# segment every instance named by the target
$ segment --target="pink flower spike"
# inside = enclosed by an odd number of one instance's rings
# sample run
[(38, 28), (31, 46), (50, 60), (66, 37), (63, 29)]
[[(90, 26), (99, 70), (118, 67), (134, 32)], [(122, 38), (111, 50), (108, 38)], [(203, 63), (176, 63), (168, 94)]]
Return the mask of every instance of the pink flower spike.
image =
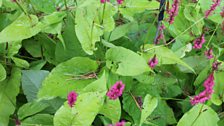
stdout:
[(153, 69), (158, 63), (158, 58), (157, 60), (156, 56), (155, 54), (153, 58), (149, 60), (148, 65)]
[(70, 107), (74, 107), (73, 106), (77, 100), (78, 95), (75, 91), (71, 91), (68, 95), (67, 97), (68, 103)]
[(208, 59), (212, 59), (214, 57), (213, 54), (213, 50), (211, 49), (208, 50), (204, 52), (206, 53), (204, 53), (205, 55)]
[(125, 126), (125, 121), (120, 121), (122, 122), (117, 122), (115, 125), (111, 124), (107, 125), (110, 126)]
[(116, 100), (118, 97), (122, 96), (125, 86), (122, 81), (119, 81), (115, 83), (110, 89), (107, 93), (106, 95), (112, 100)]
[(212, 72), (205, 81), (203, 85), (205, 89), (201, 93), (194, 97), (190, 99), (191, 104), (194, 105), (198, 104), (199, 103), (203, 103), (210, 99), (213, 92), (214, 92), (213, 88), (215, 83), (214, 80), (214, 73)]
[(171, 10), (167, 11), (169, 12), (169, 24), (173, 24), (174, 20), (174, 18), (178, 15), (179, 7), (180, 0), (174, 0), (172, 6)]
[(110, 0), (100, 0), (101, 3), (110, 2)]
[(123, 0), (117, 0), (118, 5), (119, 4), (121, 4), (125, 1)]
[(219, 70), (218, 69), (219, 65), (221, 65), (221, 62), (215, 61), (212, 65), (212, 67), (213, 71)]
[(196, 49), (201, 49), (203, 44), (205, 43), (205, 41), (204, 34), (202, 34), (199, 38), (195, 39), (193, 43), (194, 43), (194, 44), (193, 48)]
[(220, 5), (221, 1), (222, 0), (213, 0), (213, 4), (211, 5), (210, 9), (205, 12), (205, 18), (209, 18), (207, 17), (212, 14), (212, 13), (217, 7), (218, 6)]

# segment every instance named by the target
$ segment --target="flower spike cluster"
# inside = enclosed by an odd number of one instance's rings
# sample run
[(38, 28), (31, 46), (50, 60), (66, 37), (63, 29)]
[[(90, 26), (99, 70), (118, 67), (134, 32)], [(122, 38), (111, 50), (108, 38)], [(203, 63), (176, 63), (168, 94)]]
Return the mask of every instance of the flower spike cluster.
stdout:
[(217, 7), (218, 6), (220, 5), (221, 1), (222, 0), (213, 0), (213, 4), (211, 5), (210, 9), (205, 12), (205, 18), (209, 18), (207, 17), (212, 14), (212, 13)]
[(213, 89), (214, 85), (214, 72), (211, 73), (213, 74), (210, 74), (206, 80), (203, 85), (205, 89), (198, 95), (192, 98), (191, 99), (190, 101), (192, 105), (195, 105), (199, 103), (203, 103), (211, 98), (211, 96), (214, 91)]
[(118, 97), (122, 96), (125, 86), (122, 81), (119, 81), (115, 83), (110, 89), (107, 93), (106, 95), (112, 100), (116, 100)]
[(74, 107), (73, 106), (77, 100), (78, 95), (75, 91), (71, 91), (68, 95), (67, 97), (68, 103), (70, 107)]
[(195, 39), (193, 43), (194, 43), (194, 44), (193, 48), (196, 49), (201, 49), (203, 44), (205, 43), (205, 38), (203, 33), (199, 38)]
[(180, 0), (174, 0), (172, 6), (171, 10), (169, 10), (169, 24), (173, 24), (175, 16), (179, 15), (178, 14), (179, 6)]

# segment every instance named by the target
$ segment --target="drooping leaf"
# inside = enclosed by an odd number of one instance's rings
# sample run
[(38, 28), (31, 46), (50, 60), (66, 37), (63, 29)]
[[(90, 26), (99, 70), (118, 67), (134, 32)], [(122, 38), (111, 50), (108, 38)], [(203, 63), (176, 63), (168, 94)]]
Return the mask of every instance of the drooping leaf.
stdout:
[(60, 64), (51, 71), (51, 72), (46, 78), (43, 82), (42, 87), (39, 92), (38, 95), (39, 98), (46, 98), (55, 97), (60, 96), (58, 97), (66, 98), (69, 91), (75, 90), (77, 92), (83, 91), (81, 90), (90, 83), (96, 79), (94, 79), (88, 78), (88, 74), (92, 74), (90, 73), (96, 71), (98, 66), (96, 62), (88, 58), (80, 57), (76, 57)]
[(191, 110), (184, 114), (184, 115), (180, 120), (177, 125), (178, 126), (217, 126), (217, 122), (219, 121), (219, 118), (217, 114), (213, 109), (206, 105), (199, 104), (195, 106), (191, 109)]
[(134, 52), (128, 49), (121, 47), (116, 47), (109, 49), (106, 53), (107, 67), (113, 71), (114, 72), (120, 75), (127, 76), (135, 76), (141, 74), (145, 72), (150, 71), (150, 69), (145, 60), (140, 56)]
[(12, 57), (13, 62), (17, 65), (16, 66), (23, 68), (24, 68), (28, 69), (30, 65), (29, 64), (27, 61), (16, 57)]
[(23, 71), (22, 72), (22, 86), (24, 93), (25, 94), (28, 101), (30, 102), (36, 99), (37, 98), (37, 94), (42, 84), (42, 82), (49, 73), (48, 71), (40, 70), (25, 70)]
[(18, 68), (16, 68), (14, 67), (11, 72), (11, 76), (2, 82), (0, 82), (0, 115), (0, 125), (5, 126), (7, 126), (9, 121), (9, 116), (13, 114), (15, 110), (16, 100), (16, 96), (18, 95), (19, 91), (21, 75), (21, 70)]
[(36, 114), (36, 115), (29, 117), (22, 121), (21, 124), (23, 126), (39, 125), (46, 126), (53, 126), (53, 116), (49, 114)]

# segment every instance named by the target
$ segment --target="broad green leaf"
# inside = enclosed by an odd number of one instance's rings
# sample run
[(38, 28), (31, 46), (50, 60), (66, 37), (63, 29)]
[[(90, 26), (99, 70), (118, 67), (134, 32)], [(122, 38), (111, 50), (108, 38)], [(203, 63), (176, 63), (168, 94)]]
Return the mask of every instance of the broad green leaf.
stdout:
[(115, 123), (119, 121), (121, 116), (121, 105), (119, 99), (115, 100), (110, 100), (108, 97), (104, 104), (99, 113), (102, 114), (108, 118), (112, 120), (113, 123)]
[(0, 63), (0, 82), (6, 79), (7, 74), (5, 69), (3, 65)]
[(107, 67), (113, 71), (114, 72), (120, 75), (125, 76), (135, 76), (151, 70), (144, 59), (141, 56), (134, 52), (128, 49), (121, 47), (115, 47), (110, 49), (106, 52), (106, 56), (107, 64), (106, 62)]
[(29, 117), (23, 120), (21, 123), (22, 126), (32, 126), (30, 125), (35, 126), (33, 125), (38, 126), (53, 126), (53, 116), (49, 114), (36, 114), (36, 115)]
[(35, 40), (36, 39), (28, 39), (23, 41), (23, 46), (29, 54), (33, 57), (41, 57), (42, 53), (41, 55), (41, 43), (40, 42)]
[(102, 94), (95, 92), (89, 92), (91, 93), (86, 93), (78, 95), (77, 101), (74, 106), (73, 108), (70, 108), (67, 103), (67, 101), (56, 113), (54, 119), (54, 126), (91, 126), (91, 125), (103, 104), (104, 99), (102, 96)]
[(180, 120), (177, 125), (178, 126), (217, 126), (217, 122), (219, 121), (219, 118), (217, 114), (213, 109), (206, 105), (199, 104), (195, 106), (191, 109), (191, 110), (184, 114), (184, 115)]
[(147, 118), (154, 110), (157, 106), (158, 102), (157, 98), (155, 98), (148, 94), (149, 95), (146, 95), (144, 100), (143, 107), (141, 114), (140, 125), (141, 125), (145, 122)]
[(42, 60), (37, 60), (39, 61), (34, 61), (30, 63), (30, 69), (33, 70), (38, 70), (42, 69), (47, 62), (48, 61)]
[(2, 5), (2, 0), (0, 0), (0, 9)]
[(134, 20), (133, 19), (134, 14), (140, 13), (146, 10), (154, 10), (159, 8), (159, 2), (155, 0), (150, 1), (146, 0), (142, 0), (138, 1), (134, 0), (125, 0), (124, 5), (125, 3), (125, 8), (121, 8), (119, 9), (122, 14), (123, 15), (130, 20)]
[(74, 90), (77, 92), (79, 92), (83, 90), (83, 88), (96, 79), (88, 79), (88, 74), (97, 70), (98, 65), (97, 65), (96, 61), (91, 60), (88, 58), (80, 57), (76, 57), (60, 64), (51, 71), (51, 72), (46, 78), (43, 82), (42, 87), (39, 92), (38, 95), (39, 98), (48, 98), (55, 97), (60, 96), (58, 97), (66, 98), (68, 93), (73, 90)]
[(26, 104), (25, 104), (21, 107), (19, 108), (18, 112), (18, 116), (20, 120), (24, 119), (25, 118), (36, 114), (42, 111), (48, 107), (49, 105), (46, 103), (42, 102), (38, 102), (34, 101), (35, 102), (30, 102)]
[(191, 71), (195, 73), (194, 69), (186, 63), (183, 61), (178, 57), (177, 56), (174, 52), (171, 52), (173, 51), (165, 47), (155, 46), (151, 45), (147, 45), (146, 44), (145, 49), (148, 50), (144, 55), (144, 56), (147, 61), (155, 55), (158, 59), (159, 63), (158, 65), (169, 64), (179, 64), (183, 66)]
[(205, 81), (209, 74), (211, 68), (210, 67), (209, 65), (208, 67), (204, 68), (199, 74), (196, 79), (194, 83), (195, 86), (198, 86), (204, 82), (202, 81)]
[(2, 82), (0, 82), (0, 115), (0, 125), (3, 126), (8, 126), (9, 118), (9, 116), (13, 114), (15, 110), (16, 101), (16, 97), (19, 93), (20, 88), (21, 70), (18, 68), (16, 68), (14, 67), (11, 72), (11, 76)]
[(27, 61), (16, 57), (12, 57), (13, 62), (17, 65), (16, 66), (23, 68), (24, 68), (28, 69), (30, 65), (29, 64)]
[(81, 8), (81, 7), (76, 9), (76, 24), (75, 28), (76, 34), (81, 44), (83, 49), (87, 54), (92, 55), (96, 48), (95, 46), (96, 42), (100, 41), (100, 36), (103, 35), (103, 30), (100, 26), (100, 24), (98, 24), (94, 21), (97, 17), (97, 10), (98, 6), (97, 5), (101, 2), (95, 1), (94, 6), (91, 5), (91, 6)]
[(37, 98), (37, 94), (42, 84), (42, 82), (49, 73), (48, 71), (40, 70), (25, 70), (23, 71), (22, 72), (22, 85), (23, 91), (26, 96), (27, 100), (30, 102), (36, 99)]
[(13, 23), (8, 26), (3, 30), (0, 33), (0, 43), (8, 42), (19, 41), (29, 38), (35, 35), (40, 32), (43, 25), (42, 24), (38, 22), (38, 20), (37, 16), (33, 15), (30, 15), (30, 17), (27, 16), (23, 14), (17, 18)]

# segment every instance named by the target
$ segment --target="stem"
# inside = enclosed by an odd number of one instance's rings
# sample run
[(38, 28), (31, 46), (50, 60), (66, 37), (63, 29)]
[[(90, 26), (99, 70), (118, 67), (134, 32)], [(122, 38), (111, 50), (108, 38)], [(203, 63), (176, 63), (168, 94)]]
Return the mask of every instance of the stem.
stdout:
[(152, 48), (144, 50), (144, 52), (150, 51), (150, 50), (164, 46), (166, 46), (172, 43), (173, 42), (182, 35), (190, 29), (195, 25), (204, 19), (204, 17), (200, 19), (193, 24), (184, 31), (177, 36), (168, 43), (160, 46), (156, 46)]
[(30, 16), (20, 4), (17, 0), (15, 1), (17, 5), (25, 14), (26, 15), (31, 19), (31, 17)]
[(206, 44), (207, 49), (214, 35), (218, 28), (218, 26), (221, 24), (217, 24), (216, 29), (213, 31), (212, 36), (211, 36), (209, 41), (207, 45)]
[(103, 7), (103, 11), (101, 23), (99, 24), (103, 25), (103, 21), (104, 19), (106, 6), (106, 2), (105, 2)]
[(141, 112), (142, 109), (139, 105), (132, 93), (130, 91), (127, 93), (129, 93), (135, 102), (135, 103)]
[(66, 10), (68, 10), (67, 2), (68, 1), (64, 0), (64, 2)]
[(76, 5), (77, 7), (78, 5), (78, 4), (76, 0), (74, 0), (74, 1)]

